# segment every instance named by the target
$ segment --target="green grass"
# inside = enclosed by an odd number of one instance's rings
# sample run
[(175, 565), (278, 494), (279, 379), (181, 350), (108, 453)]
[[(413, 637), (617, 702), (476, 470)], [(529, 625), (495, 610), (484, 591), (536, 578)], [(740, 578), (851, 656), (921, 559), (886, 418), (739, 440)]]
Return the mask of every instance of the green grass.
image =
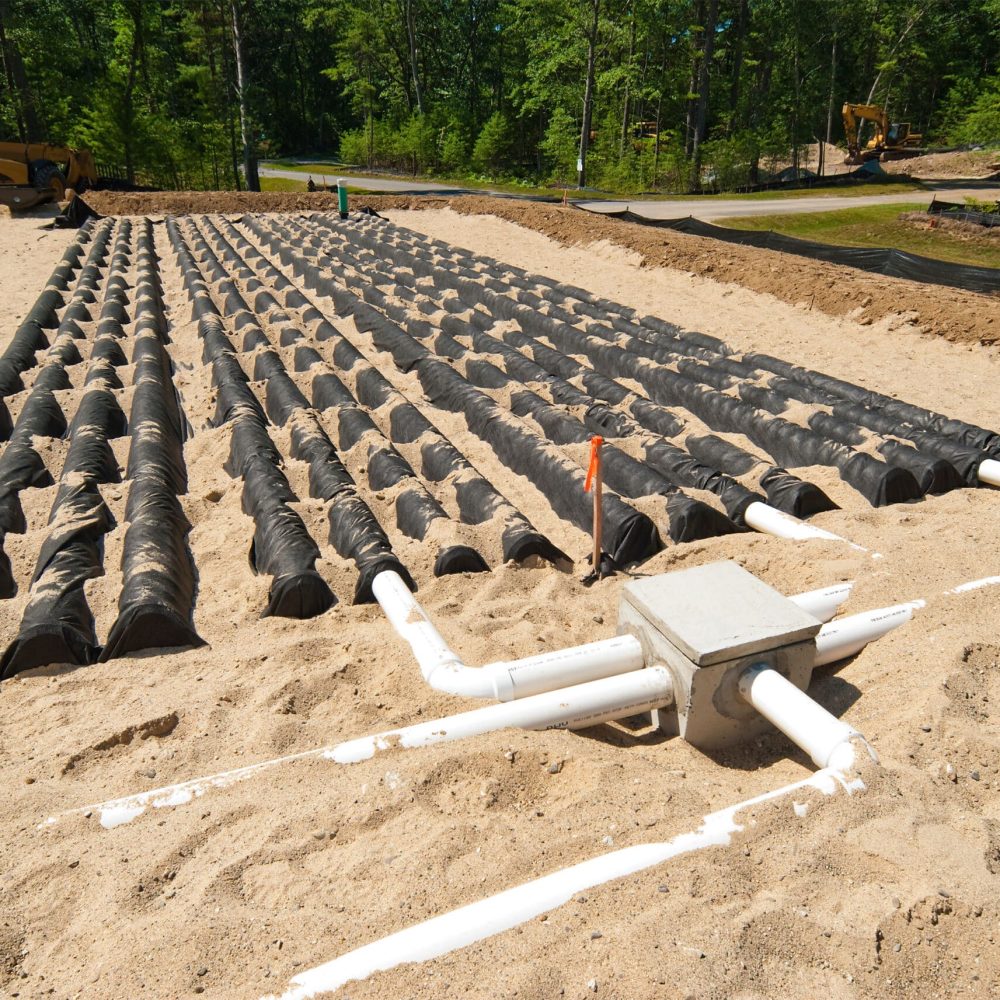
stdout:
[[(579, 192), (572, 185), (567, 188), (570, 199), (583, 198), (587, 200), (641, 200), (660, 201), (685, 200), (695, 197), (709, 201), (721, 199), (764, 200), (809, 197), (851, 197), (867, 195), (893, 194), (925, 190), (919, 182), (885, 180), (850, 186), (768, 191), (740, 194), (723, 192), (718, 194), (695, 196), (684, 194), (633, 194), (598, 191)], [(346, 171), (352, 175), (401, 181), (434, 182), (472, 190), (493, 191), (514, 194), (560, 197), (563, 189), (557, 186), (544, 186), (457, 176), (418, 176), (410, 179), (407, 175), (388, 174), (331, 164), (315, 163), (300, 164), (285, 160), (273, 160), (268, 164), (281, 169), (312, 175), (317, 184), (324, 175), (329, 183), (333, 183), (338, 174)]]
[(715, 220), (715, 224), (742, 230), (772, 230), (786, 235), (834, 245), (866, 247), (891, 247), (930, 258), (979, 266), (1000, 268), (1000, 248), (993, 239), (960, 236), (943, 230), (925, 230), (899, 219), (900, 214), (909, 211), (924, 211), (925, 203), (896, 203), (812, 213), (780, 214), (750, 217), (738, 217)]
[(262, 176), (260, 178), (260, 185), (261, 191), (307, 191), (307, 185), (305, 181), (300, 182), (291, 179)]
[(778, 200), (808, 197), (853, 197), (913, 192), (925, 190), (924, 186), (918, 182), (908, 181), (874, 181), (862, 184), (852, 185), (765, 191), (739, 194), (730, 192), (698, 196), (684, 195), (667, 195), (655, 196), (661, 200), (687, 200), (693, 197), (710, 202), (716, 200)]

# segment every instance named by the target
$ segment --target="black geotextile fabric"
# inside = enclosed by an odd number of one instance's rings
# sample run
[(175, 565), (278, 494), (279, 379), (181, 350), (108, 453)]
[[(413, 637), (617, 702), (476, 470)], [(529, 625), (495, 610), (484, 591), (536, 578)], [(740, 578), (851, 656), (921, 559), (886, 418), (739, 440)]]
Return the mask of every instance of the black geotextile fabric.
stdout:
[[(627, 415), (593, 401), (590, 396), (490, 335), (474, 332), (471, 339), (477, 351), (499, 355), (508, 367), (502, 372), (490, 363), (479, 361), (473, 363), (484, 373), (488, 368), (501, 375), (513, 375), (506, 383), (531, 381), (546, 383), (554, 401), (562, 406), (583, 408), (582, 422), (575, 420), (564, 411), (548, 405), (535, 394), (522, 389), (511, 396), (512, 411), (518, 415), (530, 414), (546, 431), (550, 427), (556, 432), (546, 434), (558, 443), (581, 443), (589, 439), (592, 432), (611, 437), (640, 436), (646, 464), (660, 476), (666, 477), (669, 486), (705, 489), (720, 497), (731, 520), (742, 527), (746, 508), (753, 502), (764, 502), (764, 497), (751, 491), (728, 476), (704, 465), (680, 448), (658, 437), (643, 433)], [(613, 447), (604, 452), (609, 486), (626, 496), (635, 497), (644, 495), (637, 481), (639, 474), (634, 467), (642, 464), (630, 459), (622, 473), (621, 486), (611, 477), (616, 474), (615, 464), (622, 465), (621, 453)], [(647, 492), (661, 493), (670, 492), (662, 482), (646, 484), (655, 487)], [(450, 328), (461, 333), (460, 324), (452, 323)]]
[(82, 480), (60, 485), (49, 522), (49, 534), (40, 550), (29, 597), (18, 632), (0, 659), (0, 676), (6, 679), (24, 670), (51, 663), (89, 664), (96, 661), (99, 651), (92, 614), (85, 596), (84, 585), (87, 580), (103, 574), (103, 535), (114, 527), (114, 519), (102, 499), (95, 481)]
[(1000, 290), (1000, 269), (957, 264), (907, 253), (893, 248), (873, 248), (836, 246), (790, 237), (771, 231), (745, 231), (716, 226), (691, 217), (669, 220), (653, 220), (624, 209), (624, 211), (594, 213), (628, 222), (715, 239), (730, 243), (757, 247), (847, 266), (895, 277), (959, 288), (975, 292), (994, 293)]
[[(529, 393), (518, 392), (513, 399), (515, 413), (534, 417), (549, 438), (559, 443), (577, 442), (589, 438), (588, 430), (620, 436), (632, 430), (627, 417), (592, 401), (588, 396), (494, 338), (477, 334), (476, 328), (468, 327), (460, 317), (444, 317), (441, 322), (442, 334), (432, 338), (435, 352), (458, 360), (468, 352), (448, 334), (471, 336), (477, 351), (501, 355), (508, 371), (503, 372), (491, 363), (476, 359), (465, 363), (465, 374), (474, 384), (496, 389), (513, 381), (546, 381), (556, 404), (587, 406), (582, 424)], [(731, 518), (740, 524), (748, 504), (765, 499), (715, 470), (706, 468), (674, 446), (661, 442), (656, 454), (659, 464), (647, 469), (630, 459), (623, 463), (621, 453), (606, 448), (606, 482), (624, 495), (633, 497), (663, 491), (677, 485), (711, 489), (721, 497)], [(535, 344), (551, 369), (568, 378), (584, 370), (578, 363), (543, 346)], [(603, 390), (617, 403), (630, 394), (612, 381), (593, 374), (592, 380), (604, 380)], [(437, 273), (434, 280), (441, 286), (462, 289), (465, 284), (454, 275)], [(813, 507), (832, 507), (821, 492), (812, 488)], [(643, 469), (642, 484), (626, 474), (636, 468)], [(478, 288), (469, 290), (469, 301), (474, 305), (480, 298)], [(671, 417), (667, 433), (675, 434), (681, 425)], [(415, 331), (413, 321), (406, 323), (407, 332), (430, 335), (430, 330)], [(374, 324), (390, 337), (393, 324)], [(341, 254), (357, 268), (362, 264), (349, 254)], [(397, 263), (411, 263), (410, 257), (398, 256)], [(806, 509), (806, 504), (792, 501), (798, 509)], [(790, 502), (787, 489), (781, 502)], [(624, 464), (632, 464), (632, 470), (618, 468)], [(530, 339), (520, 334), (521, 346)], [(522, 293), (522, 302), (532, 298)]]
[(331, 608), (337, 599), (314, 567), (320, 553), (298, 514), (287, 503), (295, 498), (278, 464), (281, 459), (268, 434), (260, 408), (246, 382), (221, 360), (233, 353), (227, 338), (215, 336), (223, 328), (199, 268), (173, 218), (166, 223), (198, 321), (200, 335), (207, 337), (205, 349), (219, 352), (209, 358), (219, 390), (218, 421), (232, 426), (232, 440), (227, 472), (243, 479), (242, 508), (254, 519), (254, 534), (248, 558), (253, 571), (271, 576), (269, 600), (260, 617), (311, 618)]
[[(582, 490), (583, 472), (519, 421), (511, 419), (491, 398), (477, 390), (450, 367), (445, 373), (438, 370), (438, 360), (404, 331), (370, 306), (356, 299), (351, 305), (351, 313), (359, 330), (371, 333), (377, 347), (391, 352), (395, 365), (403, 371), (417, 370), (423, 389), (431, 402), (451, 411), (463, 413), (471, 431), (489, 444), (503, 463), (513, 470), (529, 476), (559, 514), (587, 531), (592, 523), (592, 503)], [(604, 505), (605, 543), (617, 565), (629, 565), (653, 554), (663, 546), (653, 523), (609, 492)], [(684, 503), (667, 506), (673, 533), (675, 520), (678, 531), (698, 530), (711, 516), (725, 520), (724, 516), (703, 504), (709, 516), (700, 510), (688, 512)], [(308, 265), (303, 261), (288, 260), (304, 271)]]
[[(510, 372), (520, 379), (549, 380), (556, 402), (582, 405), (586, 397), (559, 379), (579, 378), (589, 393), (617, 405), (632, 394), (625, 388), (523, 333), (508, 330), (498, 336), (529, 353), (540, 365), (533, 368), (528, 360), (491, 337), (472, 337), (477, 350), (502, 354), (511, 364)], [(711, 468), (699, 469), (679, 451), (672, 462), (659, 467), (678, 485), (694, 486), (700, 481), (722, 496), (730, 516), (740, 523), (746, 507), (758, 497)], [(836, 507), (820, 489), (780, 469), (781, 475), (769, 474), (765, 488), (781, 510), (803, 516)], [(655, 403), (637, 398), (630, 406), (631, 414), (642, 427), (664, 436), (675, 436), (683, 430), (683, 422)], [(598, 299), (581, 289), (566, 289), (564, 294), (556, 288), (548, 290), (546, 298), (567, 302), (569, 295), (582, 296), (596, 303), (574, 302), (575, 310), (585, 315), (606, 317), (606, 308), (618, 308), (628, 318), (635, 312)], [(625, 415), (593, 403), (583, 418), (589, 429), (604, 434), (624, 434)], [(696, 334), (695, 353), (711, 357), (711, 351), (724, 346), (715, 338)], [(678, 344), (679, 327), (649, 318), (656, 335), (669, 336), (673, 345)], [(538, 326), (531, 310), (504, 311), (529, 327)], [(445, 331), (462, 332), (462, 321), (455, 317), (444, 317), (440, 324)], [(648, 338), (655, 334), (623, 320), (617, 328)], [(466, 301), (473, 306), (482, 299), (478, 288), (466, 289)], [(493, 321), (486, 313), (472, 312), (467, 318), (484, 317), (487, 321), (477, 324), (478, 329), (488, 329)], [(519, 302), (537, 304), (541, 299), (524, 291), (518, 294)], [(454, 275), (438, 280), (443, 286), (464, 288)], [(745, 455), (751, 468), (759, 460), (731, 445), (731, 451)], [(396, 262), (409, 263), (411, 258), (402, 256)], [(723, 467), (723, 473), (742, 474)], [(650, 355), (662, 358), (651, 346)], [(360, 240), (375, 248), (377, 242)], [(449, 356), (461, 356), (451, 348)], [(434, 345), (440, 350), (441, 338)], [(569, 321), (575, 317), (562, 313)]]
[(166, 331), (150, 225), (147, 219), (138, 238), (138, 276), (135, 292), (135, 339), (132, 353), (134, 394), (130, 416), (131, 440), (126, 476), (131, 480), (125, 514), (127, 525), (121, 562), (123, 579), (118, 615), (99, 658), (107, 661), (144, 648), (174, 648), (204, 645), (194, 627), (195, 569), (187, 541), (190, 526), (177, 497), (187, 491), (186, 467), (183, 455), (184, 423), (172, 377), (171, 361), (165, 347)]
[(980, 450), (994, 457), (1000, 457), (1000, 435), (996, 432), (946, 416), (818, 372), (811, 371), (764, 354), (753, 353), (743, 356), (747, 363), (797, 382), (822, 390), (851, 404), (893, 419), (903, 430), (908, 425), (945, 438), (953, 438), (957, 443)]
[[(542, 287), (541, 296), (551, 301), (570, 304), (574, 312), (592, 316), (605, 312), (601, 319), (618, 331), (662, 344), (658, 337), (667, 338), (665, 346), (680, 353), (710, 358), (712, 365), (739, 378), (751, 378), (769, 370), (790, 376), (781, 389), (794, 398), (831, 405), (836, 402), (836, 395), (874, 408), (855, 411), (860, 425), (884, 434), (906, 437), (924, 453), (950, 462), (971, 486), (977, 477), (964, 474), (971, 460), (963, 448), (982, 449), (987, 457), (996, 453), (996, 433), (894, 399), (763, 355), (748, 355), (741, 361), (727, 357), (735, 352), (721, 341), (706, 335), (682, 330), (676, 325), (651, 316), (637, 317), (634, 310), (596, 298), (584, 290), (561, 285), (557, 292), (550, 289), (551, 279), (534, 276), (532, 280)], [(449, 260), (465, 267), (484, 260), (492, 266), (496, 264), (488, 258), (473, 258), (460, 251), (451, 250)], [(940, 470), (933, 488), (945, 488), (953, 479), (948, 470)], [(900, 465), (905, 459), (896, 456), (894, 443), (888, 443), (885, 448)], [(796, 385), (813, 389), (812, 394), (803, 395), (791, 389)], [(757, 397), (778, 404), (777, 396), (764, 394)], [(588, 332), (606, 335), (599, 326), (588, 327)], [(882, 410), (892, 413), (894, 420), (887, 422)], [(520, 279), (511, 274), (507, 279), (516, 284)], [(439, 243), (433, 243), (437, 249), (446, 249)], [(407, 231), (392, 230), (397, 236)], [(752, 394), (750, 387), (740, 390)], [(417, 239), (416, 234), (406, 234), (412, 239)], [(423, 252), (410, 247), (411, 252)]]
[[(584, 474), (582, 469), (562, 456), (558, 450), (530, 432), (524, 424), (503, 411), (492, 399), (473, 387), (450, 366), (432, 357), (427, 357), (418, 366), (417, 373), (425, 393), (432, 403), (452, 412), (462, 413), (471, 431), (491, 446), (501, 461), (515, 472), (527, 476), (545, 495), (556, 512), (585, 532), (592, 526), (592, 501), (583, 491)], [(653, 521), (620, 500), (614, 493), (608, 492), (604, 497), (603, 520), (605, 547), (618, 566), (626, 566), (643, 560), (663, 548)], [(698, 526), (684, 517), (679, 517), (676, 530), (689, 530)], [(671, 517), (671, 532), (675, 522)]]
[[(671, 354), (623, 334), (620, 338), (628, 347), (587, 334), (570, 325), (506, 300), (507, 305), (496, 309), (500, 297), (470, 280), (461, 280), (459, 294), (467, 296), (470, 305), (482, 305), (499, 318), (514, 318), (526, 332), (545, 337), (565, 354), (583, 354), (605, 375), (635, 379), (645, 388), (654, 402), (684, 407), (713, 429), (743, 434), (774, 457), (778, 465), (794, 467), (822, 464), (835, 466), (843, 479), (861, 492), (875, 507), (921, 496), (919, 483), (907, 469), (886, 464), (760, 409), (652, 361), (662, 360)], [(421, 347), (403, 348), (396, 364), (413, 365)], [(371, 324), (373, 334), (391, 324), (383, 320), (381, 324)]]
[[(768, 504), (776, 509), (800, 518), (808, 518), (814, 514), (839, 508), (822, 490), (810, 482), (805, 481), (776, 466), (770, 466), (762, 472), (756, 471), (758, 482), (765, 491)], [(685, 445), (693, 456), (704, 462), (707, 467), (720, 469), (733, 476), (740, 476), (759, 469), (761, 464), (755, 456), (714, 435), (689, 435), (685, 440)]]
[[(99, 274), (98, 263), (103, 260), (112, 227), (112, 223), (106, 223), (94, 234), (92, 225), (82, 228), (76, 239), (65, 252), (49, 279), (46, 286), (17, 329), (0, 357), (0, 399), (24, 389), (20, 374), (36, 365), (36, 352), (50, 345), (44, 330), (57, 328), (59, 324), (56, 310), (64, 306), (70, 280), (77, 270), (82, 270), (77, 281), (85, 286), (91, 285)], [(94, 236), (87, 263), (89, 267), (79, 268), (84, 245)]]
[[(310, 410), (308, 401), (288, 374), (280, 357), (270, 346), (270, 342), (254, 319), (253, 330), (259, 331), (261, 351), (254, 357), (254, 379), (265, 381), (266, 410), (270, 419), (279, 426), (292, 421), (292, 457), (309, 462), (310, 494), (328, 502), (329, 540), (339, 554), (354, 561), (359, 573), (353, 603), (369, 603), (375, 599), (370, 586), (379, 571), (396, 571), (413, 590), (416, 586), (409, 572), (394, 553), (388, 538), (369, 508), (357, 493), (354, 481), (342, 463), (326, 433)], [(226, 259), (236, 264), (242, 278), (260, 282), (216, 227), (210, 226)], [(255, 300), (255, 308), (267, 308), (272, 323), (276, 316), (288, 318), (273, 295), (264, 289)], [(230, 292), (230, 303), (235, 310), (245, 310), (245, 302), (237, 292)], [(282, 275), (282, 281), (274, 281), (274, 287), (291, 287)], [(296, 293), (298, 302), (303, 305), (306, 300)]]
[[(462, 522), (481, 525), (499, 515), (502, 524), (501, 541), (504, 561), (520, 561), (533, 556), (558, 563), (569, 559), (512, 506), (412, 404), (399, 395), (388, 381), (311, 306), (302, 317), (315, 322), (325, 335), (316, 339), (334, 340), (334, 362), (347, 371), (359, 367), (355, 380), (358, 401), (373, 410), (395, 399), (390, 415), (390, 442), (410, 443), (424, 436), (426, 441), (421, 450), (424, 477), (433, 482), (450, 481), (454, 488)], [(341, 447), (349, 447), (367, 430), (377, 429), (366, 413), (355, 409), (356, 400), (339, 378), (331, 373), (315, 374), (312, 384), (313, 403), (320, 409), (338, 408), (340, 419)], [(373, 488), (394, 484), (406, 475), (413, 475), (413, 470), (394, 450), (369, 452), (369, 475)], [(316, 351), (302, 347), (295, 352), (296, 369), (303, 370), (322, 360)], [(439, 509), (415, 498), (403, 502), (403, 509), (409, 517)], [(470, 557), (457, 558), (462, 550), (457, 548), (449, 557), (435, 561), (438, 571), (450, 565), (469, 565)], [(315, 283), (316, 273), (312, 265), (297, 264), (299, 272), (305, 269), (307, 287)], [(276, 238), (261, 227), (253, 226), (260, 237), (273, 246)], [(352, 421), (357, 429), (344, 440), (345, 431)], [(295, 267), (296, 259), (288, 257)]]
[[(254, 379), (265, 381), (266, 407), (270, 419), (279, 425), (293, 420), (293, 456), (307, 460), (310, 465), (310, 487), (313, 495), (329, 501), (330, 541), (341, 555), (354, 561), (360, 573), (354, 596), (354, 603), (372, 602), (371, 582), (380, 571), (396, 571), (412, 587), (416, 588), (407, 570), (393, 553), (387, 537), (366, 505), (357, 494), (352, 479), (342, 465), (331, 443), (313, 415), (307, 410), (308, 402), (288, 375), (280, 358), (271, 348), (267, 338), (252, 317), (244, 324), (258, 335), (253, 342), (264, 349), (255, 356)], [(210, 227), (225, 258), (248, 284), (259, 282), (215, 227)], [(288, 318), (277, 306), (277, 301), (266, 289), (257, 295), (254, 305), (270, 310), (269, 320)], [(231, 311), (249, 316), (245, 301), (235, 289), (230, 288), (226, 302)], [(273, 471), (269, 475), (272, 491), (280, 497), (288, 488), (286, 482), (277, 480)], [(201, 239), (207, 255), (215, 256)]]
[[(69, 444), (48, 526), (48, 534), (40, 549), (25, 611), (17, 634), (4, 653), (0, 666), (5, 678), (32, 667), (57, 662), (84, 664), (95, 662), (100, 650), (84, 588), (86, 580), (103, 575), (103, 535), (116, 524), (99, 491), (98, 484), (120, 481), (120, 471), (109, 441), (125, 433), (127, 423), (114, 394), (96, 381), (85, 390), (66, 434)], [(14, 438), (21, 437), (33, 425), (51, 433), (66, 425), (52, 398), (52, 386), (63, 387), (69, 380), (58, 362), (52, 362), (43, 369), (24, 409), (30, 409), (22, 429), (15, 428)], [(125, 219), (119, 225), (108, 285), (115, 297), (124, 287), (122, 273), (130, 267), (130, 223)], [(20, 455), (37, 474), (38, 467), (24, 449)], [(8, 450), (20, 442), (12, 440)]]

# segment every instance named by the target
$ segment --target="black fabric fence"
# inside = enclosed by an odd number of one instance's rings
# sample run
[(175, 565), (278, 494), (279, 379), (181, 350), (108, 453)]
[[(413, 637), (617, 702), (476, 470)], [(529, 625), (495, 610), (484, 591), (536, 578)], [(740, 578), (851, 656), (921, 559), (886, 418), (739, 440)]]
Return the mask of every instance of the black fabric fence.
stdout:
[(594, 213), (628, 222), (744, 245), (773, 250), (890, 276), (984, 293), (1000, 293), (1000, 269), (958, 264), (925, 257), (890, 248), (847, 247), (830, 245), (787, 236), (771, 231), (743, 231), (713, 225), (691, 217), (667, 220), (651, 219), (626, 209), (622, 211)]

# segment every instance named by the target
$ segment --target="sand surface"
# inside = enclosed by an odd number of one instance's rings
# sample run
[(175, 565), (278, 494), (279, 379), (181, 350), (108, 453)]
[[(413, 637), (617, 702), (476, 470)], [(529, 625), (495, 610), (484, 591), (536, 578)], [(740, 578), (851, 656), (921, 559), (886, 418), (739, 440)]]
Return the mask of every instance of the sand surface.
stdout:
[[(177, 384), (195, 434), (184, 446), (191, 488), (183, 500), (199, 582), (194, 624), (209, 646), (184, 652), (149, 652), (86, 668), (32, 670), (0, 687), (0, 786), (7, 792), (0, 849), (0, 992), (8, 996), (254, 998), (283, 992), (292, 976), (398, 929), (615, 848), (668, 839), (698, 827), (704, 814), (813, 773), (810, 761), (777, 732), (731, 752), (709, 755), (633, 720), (581, 732), (507, 732), (423, 750), (391, 751), (351, 767), (315, 759), (289, 763), (176, 808), (154, 809), (113, 830), (81, 812), (40, 831), (38, 824), (64, 810), (475, 707), (475, 703), (432, 692), (377, 607), (350, 607), (351, 568), (324, 543), (319, 570), (343, 599), (335, 608), (310, 622), (258, 617), (268, 589), (246, 562), (253, 522), (240, 510), (240, 485), (223, 470), (228, 431), (207, 426), (213, 408), (209, 375), (162, 227), (157, 227)], [(868, 737), (882, 758), (862, 796), (809, 797), (810, 812), (798, 818), (787, 801), (757, 809), (731, 845), (689, 855), (580, 895), (541, 918), (429, 962), (407, 965), (346, 986), (337, 996), (364, 997), (869, 997), (996, 996), (1000, 985), (995, 937), (1000, 931), (1000, 736), (994, 707), (1000, 697), (999, 588), (945, 595), (958, 583), (1000, 572), (1000, 493), (966, 489), (912, 503), (872, 510), (820, 469), (814, 478), (845, 504), (814, 522), (882, 554), (880, 560), (836, 542), (793, 543), (760, 535), (734, 535), (671, 547), (641, 566), (645, 575), (731, 558), (786, 594), (853, 578), (857, 583), (845, 613), (922, 597), (928, 605), (914, 620), (839, 667), (819, 670), (810, 693)], [(391, 215), (396, 222), (696, 328), (988, 426), (1000, 427), (996, 353), (979, 345), (952, 343), (889, 317), (864, 325), (711, 278), (659, 267), (607, 243), (569, 247), (500, 219), (426, 210)], [(580, 561), (573, 573), (499, 566), (489, 574), (420, 580), (420, 599), (450, 644), (473, 665), (614, 635), (622, 576), (584, 587)], [(0, 221), (0, 344), (6, 342), (71, 237), (59, 231), (38, 240), (37, 222)], [(4, 643), (15, 634), (55, 487), (23, 494), (29, 533), (6, 540), (22, 592), (0, 606)], [(86, 584), (100, 637), (116, 616), (123, 523), (105, 538), (105, 575)], [(560, 527), (524, 483), (515, 499), (548, 532)], [(325, 538), (320, 507), (305, 498), (297, 506), (315, 538)], [(581, 561), (588, 540), (563, 526), (560, 541)], [(101, 488), (121, 523), (127, 484)], [(304, 465), (288, 462), (289, 480), (306, 498)], [(384, 365), (387, 377), (404, 388), (413, 384)], [(449, 414), (433, 413), (450, 434)]]

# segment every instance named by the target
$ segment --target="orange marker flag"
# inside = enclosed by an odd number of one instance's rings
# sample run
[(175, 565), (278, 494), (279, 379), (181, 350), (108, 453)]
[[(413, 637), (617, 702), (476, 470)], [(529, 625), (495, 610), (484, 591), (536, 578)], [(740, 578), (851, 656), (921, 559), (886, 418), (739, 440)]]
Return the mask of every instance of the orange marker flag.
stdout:
[(603, 438), (600, 436), (594, 436), (591, 440), (591, 446), (589, 464), (584, 488), (585, 492), (590, 492), (595, 474), (599, 472), (600, 466), (600, 449), (603, 444)]

